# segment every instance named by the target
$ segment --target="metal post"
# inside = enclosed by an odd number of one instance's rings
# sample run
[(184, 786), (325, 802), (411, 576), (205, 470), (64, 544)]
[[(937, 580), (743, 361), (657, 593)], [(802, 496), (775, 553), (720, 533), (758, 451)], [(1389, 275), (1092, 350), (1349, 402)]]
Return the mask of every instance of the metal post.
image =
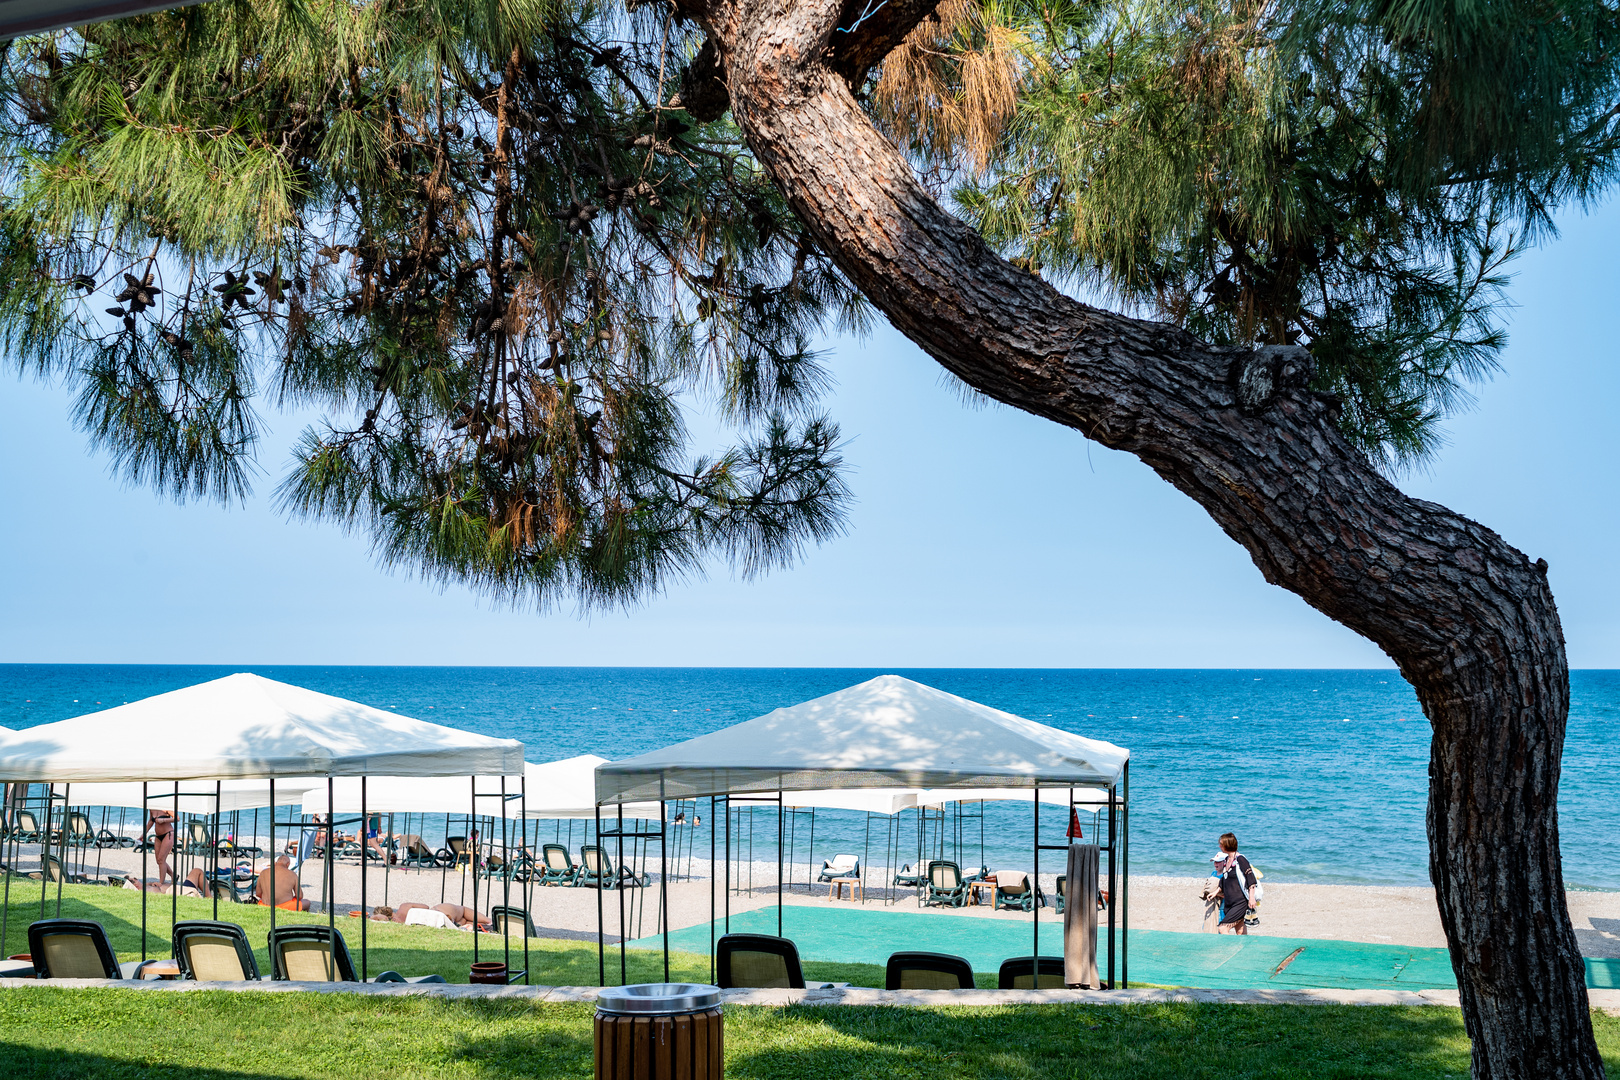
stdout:
[(726, 816), (725, 821), (726, 859), (724, 872), (725, 878), (724, 882), (725, 930), (728, 935), (730, 931), (729, 922), (730, 914), (731, 882), (731, 809), (729, 793), (724, 796)]
[(670, 935), (668, 900), (669, 879), (667, 853), (667, 805), (663, 799), (666, 793), (664, 775), (660, 773), (660, 899), (663, 942), (664, 982), (670, 982), (669, 957), (670, 945), (669, 941)]
[(69, 820), (69, 798), (71, 783), (64, 783), (63, 815), (59, 838), (58, 891), (56, 905), (56, 917), (60, 919), (63, 890), (67, 869), (66, 851)]
[(180, 847), (178, 836), (179, 814), (179, 780), (173, 784), (173, 812), (170, 825), (171, 853), (174, 862), (170, 869), (171, 885), (171, 951), (172, 949), (172, 928), (178, 920), (178, 875), (179, 859), (178, 854)]
[(212, 852), (211, 869), (209, 881), (209, 892), (213, 902), (213, 919), (218, 922), (218, 896), (216, 887), (218, 880), (218, 865), (220, 814), (220, 807), (222, 788), (222, 782), (216, 779), (215, 807), (212, 840)]
[[(143, 830), (141, 854), (142, 858), (141, 875), (139, 883), (142, 901), (141, 906), (142, 921), (141, 926), (141, 958), (143, 962), (147, 959), (147, 891), (146, 886), (147, 852)], [(151, 819), (148, 803), (148, 782), (142, 781), (143, 792), (142, 811), (149, 824)]]
[(783, 937), (783, 881), (784, 859), (784, 810), (780, 788), (777, 794), (778, 822), (778, 902), (777, 906), (778, 914), (778, 937)]
[[(601, 863), (599, 856), (597, 885), (598, 931), (599, 977), (599, 986), (605, 986), (605, 938), (604, 931), (605, 915), (600, 876)], [(594, 807), (595, 814), (596, 832), (599, 845), (601, 828), (600, 803)]]
[[(276, 889), (275, 881), (277, 861), (279, 854), (275, 849), (276, 841), (276, 828), (277, 804), (275, 794), (275, 780), (273, 776), (269, 781), (270, 820), (269, 825), (269, 863), (268, 867), (269, 877), (269, 890), (266, 899), (270, 904), (270, 941), (274, 942), (276, 927), (276, 912), (278, 906), (275, 901)], [(275, 968), (275, 958), (272, 945), (271, 965)]]
[(1040, 847), (1039, 824), (1039, 786), (1037, 783), (1032, 790), (1033, 834), (1033, 859), (1034, 865), (1031, 884), (1032, 938), (1033, 979), (1032, 986), (1036, 989), (1040, 989), (1038, 934), (1038, 918), (1040, 903), (1039, 878), (1039, 853)]
[(368, 903), (367, 872), (369, 841), (369, 819), (367, 815), (367, 777), (363, 775), (360, 779), (360, 805), (361, 819), (359, 831), (361, 851), (360, 855), (361, 877), (361, 923), (362, 981), (367, 981), (369, 973), (368, 956), (368, 925), (370, 918)]
[[(617, 805), (616, 854), (613, 872), (615, 888), (619, 903), (619, 914), (621, 977), (620, 985), (625, 985), (627, 981), (627, 941), (629, 934), (625, 908), (625, 892), (622, 881), (623, 868), (623, 835), (624, 829), (623, 802)], [(602, 884), (599, 879), (599, 891)]]
[(472, 878), (472, 892), (474, 916), (473, 923), (473, 963), (479, 962), (478, 896), (478, 870), (479, 852), (478, 837), (476, 775), (471, 775), (470, 784), (472, 810), (469, 819), (468, 837), (466, 841), (469, 851), (468, 872)]
[(336, 944), (335, 921), (335, 881), (333, 875), (333, 859), (335, 844), (335, 813), (334, 778), (328, 776), (328, 798), (327, 833), (324, 859), (327, 893), (325, 899), (329, 920), (329, 948), (327, 954), (328, 981), (336, 981), (335, 960)]
[(710, 870), (711, 918), (709, 926), (710, 942), (710, 951), (709, 955), (711, 964), (710, 981), (712, 985), (715, 979), (716, 950), (715, 945), (715, 928), (717, 916), (716, 907), (715, 888), (719, 881), (715, 866), (717, 850), (716, 842), (719, 832), (714, 826), (716, 801), (715, 797), (711, 794), (711, 851)]
[(1116, 819), (1117, 787), (1112, 785), (1108, 789), (1108, 830), (1109, 834), (1108, 855), (1109, 890), (1108, 916), (1109, 920), (1109, 939), (1107, 985), (1110, 990), (1115, 988), (1114, 974), (1115, 968), (1116, 926), (1116, 846), (1118, 835), (1116, 828)]
[(1128, 863), (1129, 853), (1129, 763), (1128, 758), (1122, 767), (1122, 804), (1121, 808), (1122, 832), (1120, 895), (1121, 925), (1121, 987), (1128, 989), (1128, 960), (1129, 926), (1128, 899), (1129, 875)]

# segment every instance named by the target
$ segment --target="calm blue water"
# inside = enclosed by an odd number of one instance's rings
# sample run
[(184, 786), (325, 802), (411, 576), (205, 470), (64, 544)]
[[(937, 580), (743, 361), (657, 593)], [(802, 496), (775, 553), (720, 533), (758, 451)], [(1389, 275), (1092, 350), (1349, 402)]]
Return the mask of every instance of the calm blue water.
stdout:
[[(1235, 831), (1245, 851), (1274, 881), (1415, 884), (1428, 882), (1424, 816), (1429, 730), (1410, 688), (1390, 671), (931, 670), (895, 673), (1056, 727), (1126, 745), (1132, 752), (1132, 868), (1135, 873), (1201, 874), (1220, 831)], [(0, 725), (17, 728), (55, 721), (243, 670), (433, 721), (526, 742), (529, 760), (544, 761), (590, 752), (612, 759), (650, 750), (854, 684), (884, 671), (808, 669), (439, 668), (0, 665)], [(1572, 674), (1572, 704), (1559, 805), (1566, 881), (1572, 888), (1620, 888), (1620, 671), (1585, 671)], [(1028, 806), (991, 805), (984, 822), (987, 864), (1028, 867), (1031, 837)], [(864, 843), (865, 819), (858, 815), (818, 812), (815, 849), (823, 856)], [(979, 862), (979, 822), (964, 823), (963, 862)], [(776, 827), (760, 819), (754, 855), (769, 858)], [(1046, 813), (1051, 842), (1062, 842), (1061, 810)], [(802, 859), (807, 836), (801, 824), (797, 849)]]

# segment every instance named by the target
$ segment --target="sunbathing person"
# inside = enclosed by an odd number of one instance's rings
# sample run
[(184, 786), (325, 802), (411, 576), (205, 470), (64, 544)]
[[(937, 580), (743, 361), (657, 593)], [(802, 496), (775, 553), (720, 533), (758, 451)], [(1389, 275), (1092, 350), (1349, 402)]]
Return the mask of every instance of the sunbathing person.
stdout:
[[(180, 895), (195, 898), (207, 898), (209, 894), (205, 877), (201, 869), (194, 868), (179, 883)], [(170, 889), (162, 879), (147, 879), (144, 883), (146, 891), (165, 895), (169, 894)], [(136, 879), (125, 877), (121, 886), (132, 891), (141, 891), (141, 886)]]
[(309, 903), (302, 898), (300, 885), (297, 875), (290, 869), (290, 860), (285, 854), (277, 858), (274, 863), (259, 873), (255, 888), (255, 896), (259, 904), (271, 904), (284, 910), (309, 911)]
[(473, 929), (475, 919), (480, 930), (489, 930), (490, 920), (476, 912), (472, 907), (448, 903), (431, 906), (414, 902), (405, 902), (393, 908), (380, 907), (374, 917), (380, 920), (390, 920), (400, 924), (407, 924), (409, 913), (413, 910), (428, 910), (440, 913), (452, 924), (460, 929), (469, 930)]

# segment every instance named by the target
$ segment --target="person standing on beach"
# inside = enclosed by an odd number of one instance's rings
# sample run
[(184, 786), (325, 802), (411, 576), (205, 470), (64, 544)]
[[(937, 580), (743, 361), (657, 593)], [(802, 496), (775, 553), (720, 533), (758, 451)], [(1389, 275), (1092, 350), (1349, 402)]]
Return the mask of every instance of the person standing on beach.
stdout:
[(168, 860), (174, 846), (174, 815), (167, 809), (151, 809), (148, 814), (148, 818), (141, 835), (141, 840), (145, 840), (146, 832), (151, 831), (153, 835), (153, 850), (158, 872), (158, 884), (160, 888), (166, 886), (168, 880), (175, 877), (174, 871)]
[(1221, 834), (1219, 841), (1221, 856), (1215, 867), (1215, 872), (1219, 875), (1221, 895), (1221, 918), (1215, 932), (1247, 935), (1245, 918), (1250, 908), (1252, 895), (1258, 881), (1253, 869), (1246, 857), (1239, 853), (1237, 839), (1232, 832)]

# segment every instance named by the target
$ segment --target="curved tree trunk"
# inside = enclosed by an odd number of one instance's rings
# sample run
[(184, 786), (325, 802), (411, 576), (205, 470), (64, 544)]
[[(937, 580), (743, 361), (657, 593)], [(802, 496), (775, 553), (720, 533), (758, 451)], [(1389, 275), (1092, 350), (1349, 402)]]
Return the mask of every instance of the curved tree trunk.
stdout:
[(1429, 820), (1431, 868), (1479, 1078), (1603, 1077), (1591, 1027), (1584, 972), (1563, 896), (1555, 801), (1569, 698), (1562, 631), (1541, 560), (1534, 564), (1495, 533), (1439, 505), (1405, 497), (1337, 434), (1335, 401), (1306, 390), (1312, 362), (1304, 349), (1222, 350), (1167, 325), (1127, 318), (1078, 303), (1003, 260), (924, 192), (906, 161), (867, 121), (846, 80), (886, 52), (932, 5), (925, 0), (891, 0), (886, 25), (876, 32), (830, 0), (687, 0), (683, 8), (710, 32), (709, 73), (722, 72), (732, 111), (755, 152), (821, 245), (893, 324), (964, 382), (1000, 401), (1071, 427), (1108, 446), (1133, 453), (1199, 504), (1250, 554), (1266, 578), (1382, 646), (1414, 687), (1433, 726)]

